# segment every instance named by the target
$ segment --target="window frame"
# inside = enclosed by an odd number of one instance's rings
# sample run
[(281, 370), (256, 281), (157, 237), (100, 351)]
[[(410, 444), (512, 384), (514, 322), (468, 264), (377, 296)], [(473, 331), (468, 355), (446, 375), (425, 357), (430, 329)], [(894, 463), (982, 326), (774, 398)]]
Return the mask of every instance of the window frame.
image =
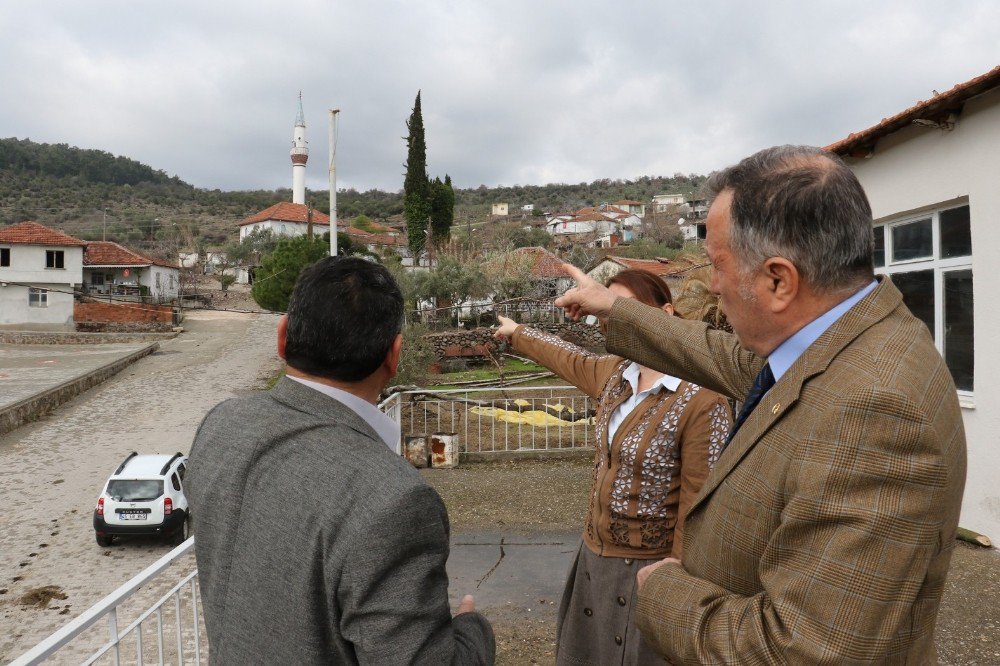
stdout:
[(48, 308), (48, 289), (33, 287), (28, 287), (28, 306), (38, 308)]
[(11, 263), (11, 248), (7, 247), (2, 247), (0, 250), (0, 267), (10, 267)]
[[(975, 285), (975, 274), (973, 268), (973, 248), (968, 255), (941, 259), (941, 214), (946, 211), (970, 206), (969, 201), (957, 201), (893, 219), (885, 219), (874, 222), (873, 234), (883, 233), (884, 266), (875, 266), (875, 274), (890, 276), (905, 273), (933, 270), (934, 326), (931, 331), (935, 346), (941, 355), (945, 358), (945, 293), (944, 286), (946, 273), (967, 270), (971, 272)], [(893, 228), (928, 219), (931, 219), (932, 245), (932, 253), (930, 257), (893, 261)], [(974, 389), (976, 380), (975, 365), (975, 348), (973, 348), (972, 390), (956, 388), (958, 395), (970, 406), (974, 396)], [(973, 335), (975, 335), (975, 320), (973, 314)], [(970, 228), (972, 223), (970, 210)]]
[(65, 270), (65, 250), (46, 250), (46, 270)]

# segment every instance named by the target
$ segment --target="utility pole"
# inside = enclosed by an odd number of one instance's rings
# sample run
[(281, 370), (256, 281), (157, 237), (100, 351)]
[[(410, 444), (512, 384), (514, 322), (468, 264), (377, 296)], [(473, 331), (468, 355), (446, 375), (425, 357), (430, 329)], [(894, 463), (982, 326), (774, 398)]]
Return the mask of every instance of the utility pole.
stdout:
[(104, 207), (103, 212), (103, 226), (102, 241), (106, 241), (106, 231), (107, 211), (107, 207)]
[(336, 170), (335, 163), (337, 136), (336, 133), (336, 117), (340, 109), (329, 109), (329, 175), (330, 219), (330, 256), (337, 256), (337, 214), (336, 191)]

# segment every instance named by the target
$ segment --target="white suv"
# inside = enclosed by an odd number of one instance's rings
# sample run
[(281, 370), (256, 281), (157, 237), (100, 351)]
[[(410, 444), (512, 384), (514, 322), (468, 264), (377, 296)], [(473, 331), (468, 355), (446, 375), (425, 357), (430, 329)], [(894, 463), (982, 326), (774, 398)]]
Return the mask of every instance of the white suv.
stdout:
[(163, 535), (171, 537), (174, 544), (181, 544), (189, 537), (188, 505), (182, 485), (188, 458), (180, 453), (172, 455), (142, 455), (132, 452), (113, 473), (105, 485), (97, 502), (93, 520), (97, 543), (103, 547), (109, 547), (117, 535)]

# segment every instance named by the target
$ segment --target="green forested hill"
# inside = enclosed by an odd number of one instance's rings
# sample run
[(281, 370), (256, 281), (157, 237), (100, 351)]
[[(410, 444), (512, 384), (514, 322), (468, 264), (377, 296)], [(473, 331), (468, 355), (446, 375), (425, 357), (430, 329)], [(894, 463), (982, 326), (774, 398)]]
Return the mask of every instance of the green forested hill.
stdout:
[[(43, 144), (24, 139), (0, 139), (0, 225), (31, 219), (86, 239), (109, 238), (141, 249), (169, 251), (199, 247), (215, 248), (237, 237), (237, 224), (242, 218), (278, 202), (291, 200), (290, 189), (227, 192), (197, 188), (137, 161), (98, 150), (81, 149), (62, 144)], [(512, 215), (526, 204), (534, 204), (536, 210), (564, 211), (625, 198), (648, 202), (654, 194), (693, 191), (704, 181), (703, 176), (676, 174), (672, 177), (642, 177), (635, 180), (600, 180), (589, 183), (486, 187), (456, 189), (455, 224), (474, 223), (488, 219), (492, 202), (508, 202)], [(361, 214), (380, 220), (398, 219), (402, 212), (402, 192), (365, 191), (338, 190), (338, 216), (345, 220)], [(329, 212), (328, 192), (321, 191), (308, 194), (318, 210)]]

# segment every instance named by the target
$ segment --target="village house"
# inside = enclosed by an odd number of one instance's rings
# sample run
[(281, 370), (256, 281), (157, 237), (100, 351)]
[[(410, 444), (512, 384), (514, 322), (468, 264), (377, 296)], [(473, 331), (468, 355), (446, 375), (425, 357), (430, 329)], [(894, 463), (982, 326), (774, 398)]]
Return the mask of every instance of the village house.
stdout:
[(83, 259), (83, 288), (90, 295), (116, 295), (158, 301), (171, 301), (178, 297), (180, 282), (179, 266), (164, 260), (150, 257), (110, 241), (91, 241), (86, 244)]
[(493, 203), (491, 209), (491, 215), (496, 216), (507, 216), (508, 214), (509, 207), (508, 203)]
[(74, 325), (73, 311), (74, 291), (83, 283), (83, 256), (86, 242), (29, 220), (0, 229), (0, 326), (23, 326), (42, 329), (72, 329)]
[(643, 218), (645, 214), (645, 205), (641, 202), (633, 200), (623, 199), (612, 203), (612, 205), (620, 209), (626, 210), (629, 214), (637, 216), (639, 218)]
[(961, 519), (962, 526), (997, 537), (1000, 533), (1000, 452), (996, 434), (1000, 427), (1000, 381), (1000, 355), (991, 337), (1000, 327), (1000, 311), (990, 305), (1000, 290), (1000, 275), (993, 270), (1000, 262), (1000, 151), (1000, 66), (989, 72), (930, 98), (827, 147), (844, 158), (854, 171), (868, 195), (873, 210), (876, 272), (890, 276), (914, 314), (924, 321), (952, 373), (958, 392), (968, 443), (968, 473)]
[(671, 207), (682, 206), (685, 202), (685, 195), (681, 193), (672, 193), (668, 194), (660, 194), (652, 196), (652, 204), (657, 212), (667, 212), (673, 209)]
[[(307, 205), (288, 202), (280, 202), (270, 207), (244, 219), (239, 224), (239, 237), (240, 242), (256, 230), (267, 230), (277, 236), (299, 236), (307, 234), (310, 226), (310, 209)], [(330, 216), (317, 210), (311, 210), (311, 221), (314, 235), (320, 235), (329, 232)]]

